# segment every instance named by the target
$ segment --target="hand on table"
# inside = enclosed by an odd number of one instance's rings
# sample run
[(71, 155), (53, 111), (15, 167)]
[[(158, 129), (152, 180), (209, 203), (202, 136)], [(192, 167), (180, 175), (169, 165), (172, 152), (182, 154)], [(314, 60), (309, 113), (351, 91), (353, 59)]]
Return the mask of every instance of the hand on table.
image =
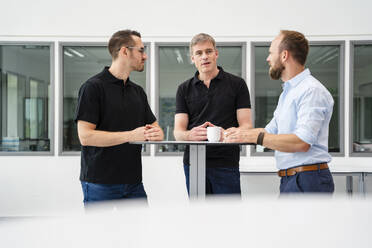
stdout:
[(224, 132), (224, 142), (229, 143), (246, 143), (244, 142), (251, 143), (256, 143), (258, 135), (260, 132), (260, 130), (258, 129), (245, 129), (237, 128), (233, 127), (228, 129)]
[(162, 129), (158, 126), (148, 124), (145, 126), (144, 135), (145, 139), (149, 141), (159, 141), (163, 140), (164, 136)]
[(145, 127), (143, 126), (144, 127), (139, 127), (131, 131), (131, 134), (130, 141), (144, 141), (146, 140), (145, 135)]

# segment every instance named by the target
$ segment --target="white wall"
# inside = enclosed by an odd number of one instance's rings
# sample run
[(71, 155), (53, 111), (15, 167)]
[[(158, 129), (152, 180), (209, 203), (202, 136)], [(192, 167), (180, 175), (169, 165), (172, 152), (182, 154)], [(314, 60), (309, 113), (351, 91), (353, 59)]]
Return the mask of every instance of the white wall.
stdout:
[(41, 0), (37, 1), (24, 1), (16, 0), (2, 3), (1, 30), (1, 35), (81, 36), (108, 36), (118, 29), (127, 28), (134, 28), (139, 30), (146, 36), (190, 36), (198, 32), (204, 31), (219, 36), (271, 36), (277, 33), (280, 28), (287, 28), (298, 29), (308, 35), (334, 35), (371, 34), (370, 19), (371, 1), (365, 0), (327, 0), (302, 1), (288, 0), (274, 1), (220, 0), (199, 1), (195, 0), (187, 1), (161, 0), (156, 1), (146, 0), (138, 2), (134, 1), (113, 0), (103, 1), (96, 0), (86, 1), (76, 1), (72, 0), (60, 1)]
[[(214, 35), (218, 41), (248, 41), (268, 41), (282, 29), (293, 29), (301, 31), (311, 40), (346, 40), (346, 54), (349, 52), (349, 41), (363, 39), (372, 40), (371, 12), (372, 0), (329, 0), (297, 1), (293, 0), (271, 1), (223, 0), (205, 1), (195, 0), (185, 1), (163, 0), (153, 1), (147, 0), (138, 2), (117, 0), (97, 1), (52, 1), (48, 0), (30, 1), (2, 1), (0, 20), (0, 41), (52, 41), (57, 47), (60, 41), (104, 42), (114, 31), (127, 28), (136, 29), (142, 33), (144, 41), (151, 42), (183, 41), (188, 42), (193, 34), (204, 32)], [(0, 157), (0, 215), (18, 215), (30, 213), (42, 213), (60, 210), (82, 210), (82, 195), (78, 179), (79, 171), (79, 157), (58, 156), (58, 147), (54, 147), (56, 155), (48, 157)], [(156, 157), (152, 156), (144, 158), (144, 182), (151, 203), (169, 201), (186, 202), (186, 197), (181, 157)], [(349, 158), (347, 146), (345, 158), (335, 157), (331, 165), (333, 171), (371, 169), (371, 158)], [(242, 157), (241, 162), (241, 169), (255, 171), (275, 171), (274, 158), (250, 157)], [(348, 118), (349, 60), (346, 56), (345, 89), (346, 98), (345, 107), (345, 145), (349, 142)], [(154, 56), (151, 56), (151, 105), (155, 110), (155, 73)], [(59, 102), (59, 52), (55, 57), (55, 103)], [(58, 144), (58, 131), (59, 115), (55, 114), (55, 144)], [(250, 87), (250, 63), (248, 58), (247, 64), (247, 81)], [(247, 59), (251, 50), (247, 49)], [(54, 111), (58, 113), (57, 103)]]

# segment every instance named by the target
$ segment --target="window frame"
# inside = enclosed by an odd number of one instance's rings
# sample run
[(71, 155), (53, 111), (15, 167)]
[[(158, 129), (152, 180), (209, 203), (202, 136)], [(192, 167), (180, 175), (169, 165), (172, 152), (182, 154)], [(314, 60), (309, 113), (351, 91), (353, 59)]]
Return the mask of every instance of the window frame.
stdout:
[(354, 152), (353, 147), (353, 137), (354, 127), (353, 122), (354, 96), (354, 50), (356, 45), (371, 45), (372, 48), (372, 40), (350, 40), (350, 42), (349, 49), (350, 47), (349, 56), (350, 61), (349, 66), (349, 93), (350, 91), (349, 98), (349, 131), (350, 129), (349, 136), (349, 156), (352, 157), (372, 157), (372, 152)]
[[(159, 109), (160, 87), (160, 82), (159, 63), (160, 65), (159, 48), (162, 47), (173, 47), (184, 46), (189, 47), (190, 42), (154, 42), (155, 52), (154, 50), (155, 56), (155, 60), (154, 58), (155, 64), (155, 114), (158, 118), (160, 113)], [(249, 89), (249, 83), (246, 78), (247, 72), (247, 41), (220, 42), (216, 41), (216, 47), (231, 46), (240, 46), (242, 49), (242, 74), (241, 76), (245, 81)], [(155, 145), (155, 152), (154, 156), (183, 156), (184, 152), (159, 152), (159, 145)], [(247, 156), (247, 150), (246, 146), (242, 146), (240, 156)], [(252, 94), (250, 91), (251, 104), (253, 107), (252, 100)], [(196, 72), (196, 67), (195, 70)]]
[[(340, 106), (338, 119), (339, 123), (339, 134), (340, 148), (340, 152), (330, 152), (331, 156), (336, 157), (345, 157), (345, 125), (344, 121), (345, 113), (344, 114), (345, 108), (345, 50), (345, 40), (330, 40), (328, 41), (309, 41), (309, 46), (338, 46), (340, 50), (339, 69), (339, 80), (338, 84), (339, 100), (339, 106)], [(259, 41), (257, 42), (251, 42), (251, 76), (250, 74), (252, 92), (251, 97), (253, 100), (253, 106), (255, 106), (255, 91), (256, 87), (255, 74), (255, 47), (263, 47), (270, 46), (271, 42), (269, 41)], [(251, 157), (273, 157), (275, 152), (256, 152), (255, 146), (251, 146)], [(255, 107), (252, 110), (252, 120), (255, 124)]]
[[(59, 99), (58, 104), (59, 108), (58, 109), (59, 113), (58, 132), (59, 141), (58, 144), (58, 156), (80, 156), (81, 151), (63, 151), (63, 121), (64, 115), (63, 117), (64, 109), (63, 103), (64, 97), (64, 79), (63, 75), (64, 65), (64, 60), (63, 51), (64, 47), (72, 46), (93, 47), (107, 47), (107, 42), (82, 42), (76, 41), (78, 42), (59, 42), (58, 46), (59, 62), (59, 83), (60, 81), (59, 88)], [(145, 91), (148, 99), (149, 105), (151, 105), (151, 88), (150, 90), (151, 85), (150, 81), (151, 73), (151, 42), (143, 42), (146, 49), (147, 58), (146, 63), (146, 84), (145, 82), (146, 87)], [(142, 156), (150, 156), (151, 152), (150, 145), (146, 145), (146, 152), (141, 152)], [(99, 73), (99, 71), (96, 72)]]
[[(50, 94), (48, 100), (50, 103), (50, 116), (48, 112), (48, 122), (47, 124), (50, 129), (49, 133), (51, 134), (49, 138), (50, 142), (50, 151), (16, 151), (12, 152), (4, 151), (0, 151), (0, 156), (55, 156), (55, 95), (55, 82), (56, 84), (55, 77), (55, 43), (51, 41), (0, 41), (0, 46), (29, 46), (27, 45), (35, 46), (49, 46), (49, 70), (50, 90)], [(2, 74), (11, 73), (16, 75), (20, 75), (18, 72), (16, 73), (9, 71), (0, 70)], [(34, 77), (30, 77), (24, 76), (26, 78), (26, 82)], [(2, 115), (2, 109), (0, 112)]]

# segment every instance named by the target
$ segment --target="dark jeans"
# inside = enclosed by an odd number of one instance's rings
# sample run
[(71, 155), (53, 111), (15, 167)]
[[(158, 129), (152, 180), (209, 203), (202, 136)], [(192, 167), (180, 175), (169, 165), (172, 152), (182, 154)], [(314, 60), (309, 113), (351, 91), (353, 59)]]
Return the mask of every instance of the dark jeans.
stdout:
[[(228, 167), (230, 168), (206, 168), (206, 194), (241, 194), (240, 181), (240, 175), (239, 168), (234, 168)], [(184, 169), (186, 180), (186, 185), (189, 194), (189, 165), (184, 165)]]
[(323, 170), (309, 171), (301, 172), (296, 174), (292, 176), (285, 176), (281, 178), (280, 189), (280, 193), (334, 193), (334, 185), (333, 178), (328, 168)]
[(102, 184), (92, 183), (81, 181), (82, 188), (84, 197), (84, 204), (95, 202), (106, 201), (110, 200), (131, 199), (142, 199), (146, 200), (147, 196), (142, 183), (132, 184)]

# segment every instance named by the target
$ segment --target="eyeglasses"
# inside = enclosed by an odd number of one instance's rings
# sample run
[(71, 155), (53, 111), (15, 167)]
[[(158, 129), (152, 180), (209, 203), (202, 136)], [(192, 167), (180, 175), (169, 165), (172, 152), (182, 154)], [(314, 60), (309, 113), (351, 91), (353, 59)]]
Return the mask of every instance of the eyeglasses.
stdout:
[(142, 54), (144, 54), (146, 49), (144, 48), (146, 47), (138, 47), (130, 46), (125, 48), (131, 49), (135, 49)]

